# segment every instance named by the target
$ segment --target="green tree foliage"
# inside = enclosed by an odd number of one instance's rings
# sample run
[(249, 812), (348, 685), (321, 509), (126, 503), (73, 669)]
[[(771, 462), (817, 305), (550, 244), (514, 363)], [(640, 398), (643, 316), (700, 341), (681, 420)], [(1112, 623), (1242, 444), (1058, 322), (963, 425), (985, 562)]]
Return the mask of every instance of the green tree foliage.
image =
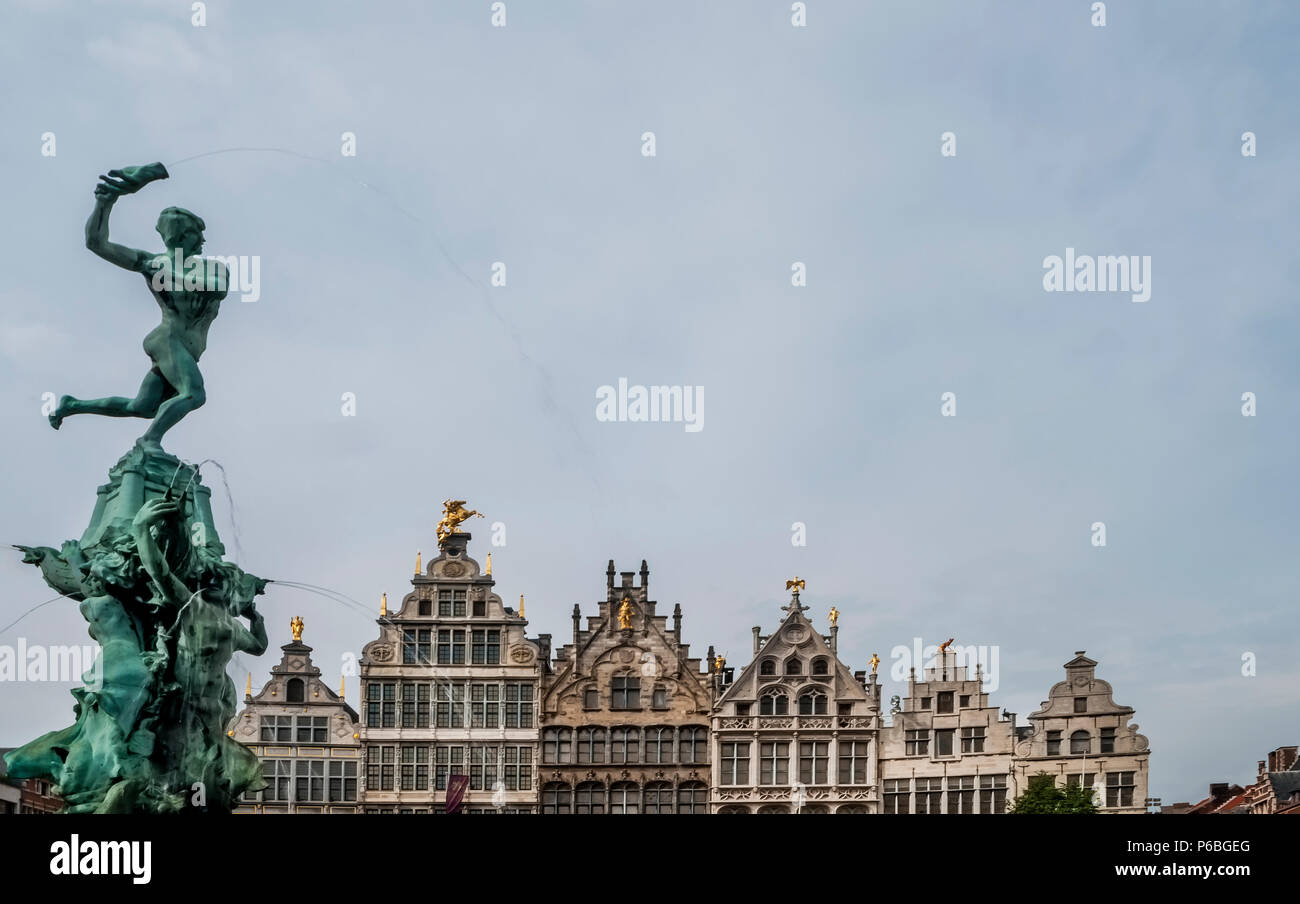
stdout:
[(1097, 809), (1092, 800), (1092, 788), (1069, 784), (1062, 787), (1058, 787), (1053, 776), (1044, 774), (1030, 776), (1028, 788), (1008, 808), (1008, 813), (1019, 814), (1097, 813)]

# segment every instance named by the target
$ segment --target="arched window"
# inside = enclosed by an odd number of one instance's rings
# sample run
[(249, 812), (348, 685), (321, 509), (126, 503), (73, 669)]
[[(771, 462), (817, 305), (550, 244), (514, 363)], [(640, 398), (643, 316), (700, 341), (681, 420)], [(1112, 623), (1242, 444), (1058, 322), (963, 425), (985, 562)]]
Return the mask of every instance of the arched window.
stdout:
[(1090, 735), (1087, 731), (1081, 730), (1073, 732), (1070, 736), (1070, 753), (1075, 755), (1082, 754), (1088, 754), (1090, 751)]
[(776, 665), (774, 660), (770, 659), (764, 659), (760, 665), (760, 675), (776, 675)]
[(550, 764), (567, 764), (572, 762), (571, 755), (572, 732), (570, 728), (555, 727), (543, 729), (543, 762)]
[(679, 756), (678, 761), (683, 764), (690, 764), (703, 763), (707, 761), (706, 728), (687, 726), (679, 729)]
[(840, 807), (836, 810), (836, 814), (865, 814), (868, 812), (865, 806), (857, 805), (845, 805)]
[(829, 808), (824, 805), (807, 805), (800, 810), (799, 812), (803, 814), (829, 814), (830, 812)]
[(672, 785), (666, 782), (651, 782), (645, 786), (643, 794), (643, 812), (647, 814), (670, 814), (674, 813)]
[(584, 727), (578, 729), (577, 736), (578, 748), (577, 752), (578, 756), (577, 762), (581, 764), (605, 763), (605, 755), (606, 731), (601, 727)]
[(747, 815), (751, 812), (747, 807), (735, 805), (723, 807), (719, 811), (719, 815), (738, 815), (743, 814)]
[(575, 814), (605, 814), (605, 798), (606, 794), (604, 785), (599, 783), (585, 783), (578, 785), (575, 795)]
[(612, 784), (609, 793), (609, 813), (614, 814), (636, 814), (640, 812), (640, 790), (636, 784), (628, 782)]
[(797, 675), (802, 674), (802, 662), (797, 658), (791, 658), (785, 662), (785, 674), (790, 675)]
[(708, 793), (707, 786), (702, 782), (684, 782), (678, 787), (677, 814), (704, 814), (708, 813), (707, 806)]
[(827, 712), (827, 699), (826, 695), (814, 692), (804, 694), (799, 697), (799, 715), (825, 715)]
[(776, 692), (772, 692), (763, 696), (760, 701), (760, 715), (788, 715), (788, 697), (782, 693)]
[(820, 658), (815, 660), (812, 665), (812, 675), (827, 675), (829, 670), (828, 664), (825, 659)]
[(611, 733), (612, 738), (610, 763), (618, 764), (637, 764), (641, 762), (640, 750), (641, 732), (639, 726), (615, 727)]
[(782, 805), (767, 805), (759, 808), (758, 814), (762, 815), (781, 814), (788, 814), (789, 812), (788, 808)]
[(301, 703), (305, 701), (305, 686), (303, 680), (299, 678), (292, 678), (287, 682), (286, 691), (286, 701), (290, 703)]
[(645, 731), (645, 762), (649, 764), (670, 764), (674, 762), (674, 736), (672, 727), (647, 727)]
[(543, 786), (542, 791), (542, 802), (541, 813), (546, 814), (572, 814), (572, 792), (568, 785), (557, 783), (550, 783)]

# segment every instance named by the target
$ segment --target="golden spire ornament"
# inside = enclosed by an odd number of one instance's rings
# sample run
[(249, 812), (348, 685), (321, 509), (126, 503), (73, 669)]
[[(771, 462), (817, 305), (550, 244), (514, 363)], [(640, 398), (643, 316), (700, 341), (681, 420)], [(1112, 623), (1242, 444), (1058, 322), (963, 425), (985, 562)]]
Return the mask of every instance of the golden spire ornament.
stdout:
[(294, 643), (301, 643), (303, 629), (305, 624), (303, 620), (300, 616), (295, 615), (291, 620), (290, 625)]
[(339, 695), (340, 699), (345, 699), (346, 695), (346, 678), (345, 674), (341, 674), (340, 680)]
[(245, 691), (246, 697), (251, 696), (251, 670), (246, 679), (246, 689)]
[(490, 551), (487, 555), (486, 560), (485, 574), (491, 577), (492, 573), (492, 559)]
[(381, 595), (381, 603), (380, 612), (381, 616), (388, 616), (387, 599), (386, 592)]
[(519, 603), (519, 617), (524, 619), (524, 594), (521, 593)]
[(415, 567), (415, 574), (419, 575), (423, 573), (422, 560), (422, 551), (417, 549), (417, 555)]

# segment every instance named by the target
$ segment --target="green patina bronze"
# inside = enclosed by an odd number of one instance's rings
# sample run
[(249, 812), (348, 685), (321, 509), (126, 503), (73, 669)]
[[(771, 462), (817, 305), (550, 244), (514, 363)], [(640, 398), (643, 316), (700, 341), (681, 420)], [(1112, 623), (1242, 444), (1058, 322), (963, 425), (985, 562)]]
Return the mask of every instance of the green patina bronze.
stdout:
[(258, 758), (225, 733), (237, 707), (236, 688), (225, 671), (235, 651), (261, 655), (268, 645), (263, 620), (253, 602), (268, 583), (227, 562), (211, 515), (210, 492), (194, 467), (161, 450), (161, 436), (187, 413), (204, 404), (203, 383), (196, 365), (226, 289), (222, 273), (201, 257), (203, 220), (179, 207), (164, 210), (157, 225), (168, 251), (155, 255), (108, 242), (107, 220), (115, 199), (168, 175), (161, 163), (110, 171), (96, 188), (96, 206), (86, 226), (86, 247), (118, 266), (144, 274), (162, 311), (162, 322), (143, 343), (154, 365), (136, 397), (81, 400), (65, 395), (50, 420), (56, 430), (69, 414), (146, 417), (153, 422), (136, 444), (110, 471), (83, 536), (60, 547), (18, 547), (54, 590), (76, 601), (102, 654), (74, 692), (75, 723), (5, 754), (9, 778), (49, 778), (66, 802), (65, 812), (128, 813), (229, 812), (242, 792), (265, 787)]

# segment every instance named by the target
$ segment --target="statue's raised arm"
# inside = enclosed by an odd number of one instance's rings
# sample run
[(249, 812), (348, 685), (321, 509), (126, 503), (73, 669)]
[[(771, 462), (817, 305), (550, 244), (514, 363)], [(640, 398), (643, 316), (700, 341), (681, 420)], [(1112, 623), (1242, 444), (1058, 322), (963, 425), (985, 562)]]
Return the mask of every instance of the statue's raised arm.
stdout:
[(109, 218), (113, 205), (121, 195), (134, 193), (150, 182), (169, 177), (165, 168), (160, 162), (147, 165), (110, 170), (108, 174), (99, 176), (101, 181), (95, 188), (95, 206), (85, 226), (85, 237), (86, 247), (100, 257), (118, 266), (131, 271), (140, 271), (146, 260), (153, 256), (146, 252), (109, 241)]

